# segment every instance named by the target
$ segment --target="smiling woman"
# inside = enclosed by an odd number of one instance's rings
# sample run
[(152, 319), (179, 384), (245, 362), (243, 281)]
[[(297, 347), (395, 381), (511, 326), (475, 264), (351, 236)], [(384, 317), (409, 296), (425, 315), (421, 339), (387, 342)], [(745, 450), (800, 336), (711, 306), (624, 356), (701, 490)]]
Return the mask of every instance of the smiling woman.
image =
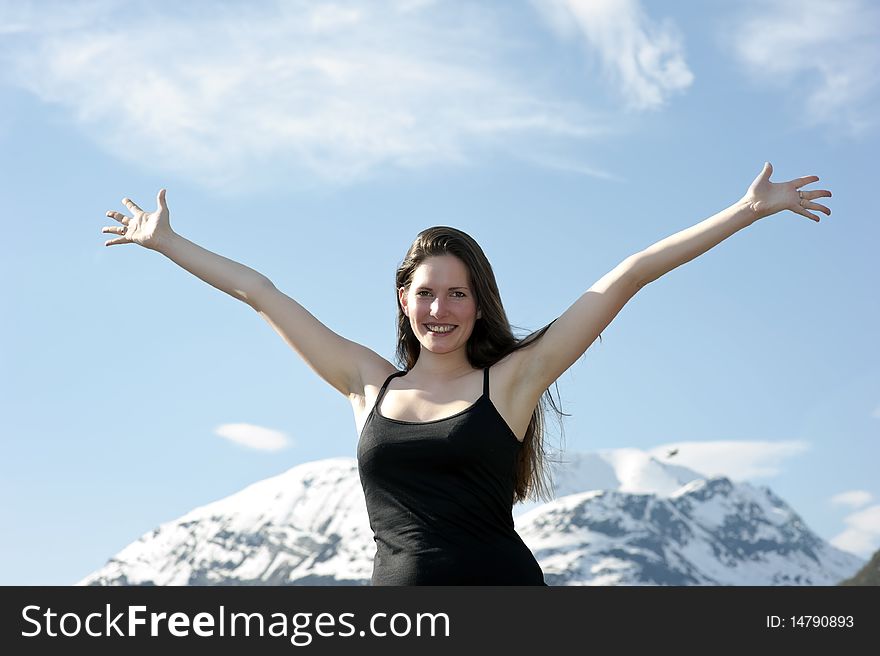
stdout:
[[(451, 227), (439, 226), (420, 232), (395, 274), (398, 297), (398, 331), (397, 360), (407, 371), (389, 387), (385, 406), (397, 416), (425, 420), (449, 414), (473, 403), (482, 388), (482, 371), (492, 366), (493, 382), (491, 399), (511, 432), (524, 445), (515, 467), (514, 501), (525, 500), (532, 491), (534, 498), (550, 496), (550, 485), (543, 465), (545, 457), (542, 434), (544, 408), (537, 402), (549, 385), (539, 388), (515, 385), (521, 363), (510, 356), (541, 338), (547, 327), (521, 340), (515, 338), (503, 306), (493, 269), (479, 244), (466, 233)], [(447, 332), (437, 332), (437, 325), (446, 327)], [(419, 390), (431, 390), (432, 394), (419, 394)], [(546, 400), (555, 407), (548, 391)]]
[(630, 256), (596, 282), (555, 320), (534, 334), (518, 340), (511, 331), (491, 265), (477, 242), (459, 229), (438, 226), (420, 232), (396, 272), (395, 286), (398, 299), (397, 367), (368, 348), (335, 334), (259, 272), (206, 250), (173, 232), (163, 189), (158, 193), (158, 210), (147, 214), (127, 198), (122, 201), (132, 214), (106, 213), (121, 225), (102, 229), (117, 235), (105, 245), (136, 243), (157, 251), (211, 285), (248, 304), (269, 323), (321, 378), (349, 398), (359, 431), (358, 465), (376, 548), (372, 581), (376, 585), (544, 585), (543, 569), (513, 528), (512, 507), (516, 501), (549, 497), (544, 448), (544, 403), (552, 403), (548, 388), (575, 362), (643, 286), (703, 253), (756, 221), (786, 209), (818, 222), (817, 211), (830, 215), (830, 209), (813, 201), (831, 195), (829, 191), (800, 189), (819, 179), (813, 176), (772, 184), (769, 162), (739, 201), (711, 217)]
[(380, 371), (367, 387), (360, 408), (362, 428), (358, 448), (359, 470), (377, 546), (372, 581), (374, 585), (500, 584), (544, 585), (542, 569), (515, 530), (511, 506), (531, 493), (546, 491), (543, 443), (543, 411), (538, 399), (544, 390), (517, 385), (520, 363), (509, 356), (538, 339), (547, 329), (521, 341), (515, 338), (503, 308), (494, 274), (482, 248), (467, 234), (454, 228), (439, 226), (420, 232), (397, 271), (398, 313), (398, 359), (405, 371)]

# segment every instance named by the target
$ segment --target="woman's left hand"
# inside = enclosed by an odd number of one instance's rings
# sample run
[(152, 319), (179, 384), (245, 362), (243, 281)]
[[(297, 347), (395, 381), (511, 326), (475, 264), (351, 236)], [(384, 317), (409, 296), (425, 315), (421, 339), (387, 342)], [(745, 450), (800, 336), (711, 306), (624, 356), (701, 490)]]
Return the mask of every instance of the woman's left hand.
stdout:
[(800, 190), (801, 187), (819, 181), (818, 176), (808, 176), (781, 183), (772, 183), (769, 179), (773, 171), (771, 163), (767, 162), (761, 172), (748, 189), (744, 199), (757, 214), (760, 219), (786, 209), (790, 210), (818, 222), (820, 218), (809, 210), (824, 212), (829, 217), (831, 213), (829, 208), (821, 204), (812, 202), (816, 198), (833, 196), (829, 190)]

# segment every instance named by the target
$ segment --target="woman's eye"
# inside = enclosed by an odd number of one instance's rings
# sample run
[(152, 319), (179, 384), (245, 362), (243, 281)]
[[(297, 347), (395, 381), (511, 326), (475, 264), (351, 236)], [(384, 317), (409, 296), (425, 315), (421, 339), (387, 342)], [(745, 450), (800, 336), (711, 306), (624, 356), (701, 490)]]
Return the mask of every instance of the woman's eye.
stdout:
[[(463, 298), (467, 296), (464, 292), (456, 291), (452, 293), (460, 298)], [(431, 294), (431, 292), (426, 290), (421, 290), (416, 293), (417, 296), (420, 296), (424, 294), (429, 295)]]

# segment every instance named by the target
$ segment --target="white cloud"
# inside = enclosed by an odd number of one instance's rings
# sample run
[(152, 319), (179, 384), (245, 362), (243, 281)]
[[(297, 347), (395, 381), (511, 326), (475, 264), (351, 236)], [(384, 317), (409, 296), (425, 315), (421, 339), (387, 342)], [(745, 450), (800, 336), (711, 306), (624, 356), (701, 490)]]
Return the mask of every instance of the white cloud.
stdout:
[(436, 0), (395, 0), (394, 7), (398, 10), (404, 12), (420, 10), (428, 6), (435, 4)]
[(879, 406), (873, 411), (872, 416), (875, 418), (880, 418), (880, 406)]
[(822, 124), (837, 125), (856, 135), (875, 127), (880, 86), (880, 7), (864, 0), (762, 0), (748, 4), (748, 12), (724, 22), (729, 28), (720, 38), (735, 54), (753, 76), (782, 92), (784, 100), (803, 112), (803, 119), (810, 125)]
[(880, 505), (874, 505), (847, 516), (843, 521), (849, 527), (830, 541), (834, 546), (866, 558), (870, 557), (880, 546)]
[(863, 490), (852, 490), (834, 495), (830, 500), (832, 504), (839, 505), (843, 505), (855, 508), (866, 505), (872, 501), (873, 497), (871, 493)]
[[(778, 475), (785, 460), (801, 454), (809, 449), (809, 445), (802, 441), (769, 442), (765, 441), (715, 441), (711, 442), (682, 442), (660, 445), (649, 452), (663, 462), (685, 466), (707, 476), (722, 475), (738, 481), (760, 478), (768, 478)], [(678, 449), (677, 453), (671, 457), (667, 454), (673, 449)]]
[(277, 451), (286, 447), (289, 441), (284, 433), (256, 425), (244, 423), (224, 424), (217, 427), (214, 432), (218, 435), (233, 442), (255, 450), (268, 451)]
[(537, 152), (532, 154), (531, 161), (545, 168), (557, 170), (582, 176), (596, 178), (612, 182), (625, 182), (625, 179), (602, 169), (587, 165), (581, 162), (570, 159), (563, 156), (553, 155), (545, 155)]
[(517, 139), (587, 138), (603, 130), (600, 124), (576, 105), (547, 99), (545, 90), (531, 88), (508, 56), (511, 40), (497, 35), (489, 10), (469, 4), (453, 6), (411, 1), (313, 3), (300, 2), (216, 4), (210, 12), (197, 12), (186, 4), (135, 13), (140, 4), (89, 3), (88, 20), (78, 21), (64, 3), (23, 4), (10, 19), (15, 35), (0, 42), (0, 77), (68, 110), (72, 120), (110, 153), (155, 171), (179, 174), (219, 190), (231, 185), (267, 187), (277, 184), (308, 186), (312, 181), (346, 183), (385, 169), (466, 163), (479, 146), (499, 145), (526, 158), (533, 148), (518, 145)]
[(55, 31), (85, 27), (95, 20), (100, 20), (102, 15), (106, 14), (109, 4), (108, 0), (85, 0), (75, 3), (46, 0), (38, 2), (24, 0), (19, 2), (0, 2), (0, 35), (19, 35), (33, 33), (35, 29)]
[(631, 108), (642, 110), (659, 108), (673, 92), (680, 91), (690, 86), (694, 78), (685, 60), (683, 40), (675, 25), (669, 20), (657, 22), (648, 17), (638, 0), (532, 0), (534, 4), (549, 25), (563, 38), (582, 37), (589, 48), (598, 55), (604, 72), (619, 88), (622, 95)]

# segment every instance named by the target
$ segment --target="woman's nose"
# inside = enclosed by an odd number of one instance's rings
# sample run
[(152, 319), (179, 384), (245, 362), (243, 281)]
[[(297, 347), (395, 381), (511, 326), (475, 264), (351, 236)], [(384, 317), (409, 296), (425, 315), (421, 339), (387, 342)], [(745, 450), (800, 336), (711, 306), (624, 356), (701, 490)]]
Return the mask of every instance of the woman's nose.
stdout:
[(440, 298), (435, 298), (431, 305), (431, 314), (434, 316), (439, 316), (445, 309), (445, 305), (442, 304)]

